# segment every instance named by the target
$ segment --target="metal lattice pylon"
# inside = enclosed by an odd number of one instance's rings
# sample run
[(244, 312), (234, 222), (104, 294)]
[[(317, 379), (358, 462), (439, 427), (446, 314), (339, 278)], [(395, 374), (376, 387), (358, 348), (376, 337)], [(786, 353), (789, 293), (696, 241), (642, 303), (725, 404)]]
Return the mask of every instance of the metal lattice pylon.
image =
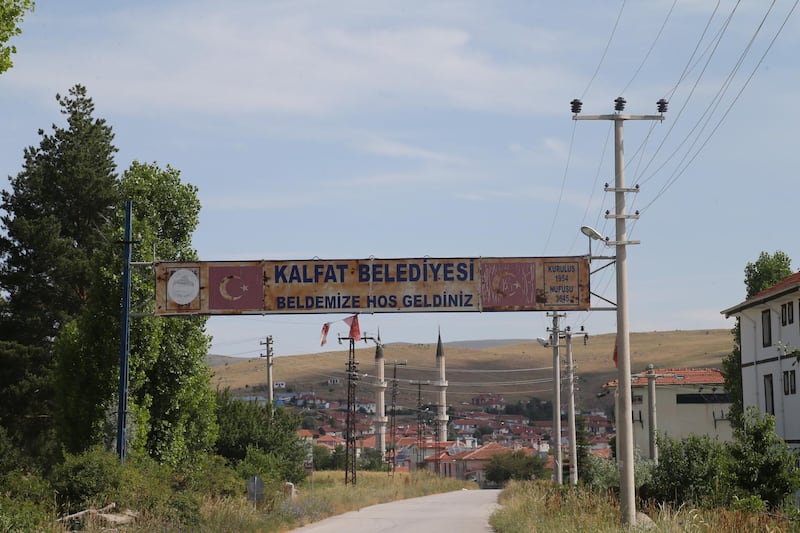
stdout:
[(356, 422), (356, 390), (358, 378), (357, 368), (359, 363), (355, 360), (355, 340), (350, 338), (348, 363), (346, 368), (348, 381), (347, 411), (345, 436), (346, 446), (345, 484), (356, 485), (356, 432), (355, 428)]

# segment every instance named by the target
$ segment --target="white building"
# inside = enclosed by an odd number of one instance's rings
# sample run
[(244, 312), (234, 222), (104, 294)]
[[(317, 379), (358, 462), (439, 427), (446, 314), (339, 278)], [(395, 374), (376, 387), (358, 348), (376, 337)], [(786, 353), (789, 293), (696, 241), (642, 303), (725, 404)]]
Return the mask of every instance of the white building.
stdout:
[(795, 448), (800, 447), (800, 401), (797, 392), (798, 349), (800, 345), (800, 317), (795, 321), (795, 310), (800, 314), (800, 273), (796, 273), (773, 286), (722, 312), (726, 317), (735, 316), (740, 318), (741, 340), (741, 362), (743, 407), (756, 406), (761, 412), (773, 414), (776, 420), (776, 434)]
[[(664, 368), (653, 370), (655, 385), (655, 427), (659, 436), (665, 436), (679, 440), (690, 435), (707, 435), (712, 438), (727, 441), (732, 441), (732, 430), (728, 416), (730, 405), (730, 399), (724, 388), (724, 377), (719, 369), (711, 368)], [(650, 459), (650, 439), (649, 392), (647, 372), (635, 375), (631, 382), (634, 446), (639, 449), (642, 457)], [(606, 387), (617, 388), (617, 381), (607, 383)]]

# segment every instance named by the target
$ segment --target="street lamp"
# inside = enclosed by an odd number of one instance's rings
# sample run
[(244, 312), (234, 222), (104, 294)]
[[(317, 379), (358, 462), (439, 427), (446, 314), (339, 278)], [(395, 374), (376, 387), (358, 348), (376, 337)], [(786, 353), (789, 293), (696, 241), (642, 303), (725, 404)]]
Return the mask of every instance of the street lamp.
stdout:
[(581, 231), (583, 234), (591, 239), (596, 240), (606, 241), (609, 239), (601, 234), (595, 229), (589, 226), (582, 226)]

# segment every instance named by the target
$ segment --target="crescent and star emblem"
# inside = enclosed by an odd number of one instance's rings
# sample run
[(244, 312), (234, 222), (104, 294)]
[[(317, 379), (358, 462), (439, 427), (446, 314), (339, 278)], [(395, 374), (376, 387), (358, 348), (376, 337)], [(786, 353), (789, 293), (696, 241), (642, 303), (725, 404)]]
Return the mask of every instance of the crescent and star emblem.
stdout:
[(240, 276), (232, 274), (225, 277), (220, 281), (219, 288), (219, 293), (225, 300), (232, 301), (236, 301), (242, 298), (248, 290), (247, 284), (241, 283), (238, 287), (242, 294), (235, 295), (231, 295), (228, 288), (229, 283), (234, 280), (242, 281)]
[(492, 282), (493, 290), (498, 294), (504, 297), (508, 297), (513, 295), (523, 287), (518, 280), (515, 274), (505, 271), (507, 272), (500, 272), (494, 276)]

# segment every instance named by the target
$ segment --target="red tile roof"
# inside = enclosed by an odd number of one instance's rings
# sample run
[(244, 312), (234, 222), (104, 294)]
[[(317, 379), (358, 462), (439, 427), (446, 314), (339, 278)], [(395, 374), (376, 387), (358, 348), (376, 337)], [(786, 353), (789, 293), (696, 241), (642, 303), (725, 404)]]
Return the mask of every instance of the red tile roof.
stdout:
[[(720, 386), (724, 385), (724, 377), (720, 369), (712, 368), (665, 368), (663, 369), (653, 369), (656, 376), (656, 386), (681, 385), (711, 385)], [(647, 373), (643, 372), (635, 375), (631, 382), (631, 387), (646, 387), (648, 384)], [(605, 384), (603, 388), (617, 388), (617, 379)]]
[(721, 312), (727, 317), (737, 314), (743, 310), (768, 301), (788, 293), (800, 291), (800, 272), (789, 276), (776, 284), (752, 296), (743, 302)]

